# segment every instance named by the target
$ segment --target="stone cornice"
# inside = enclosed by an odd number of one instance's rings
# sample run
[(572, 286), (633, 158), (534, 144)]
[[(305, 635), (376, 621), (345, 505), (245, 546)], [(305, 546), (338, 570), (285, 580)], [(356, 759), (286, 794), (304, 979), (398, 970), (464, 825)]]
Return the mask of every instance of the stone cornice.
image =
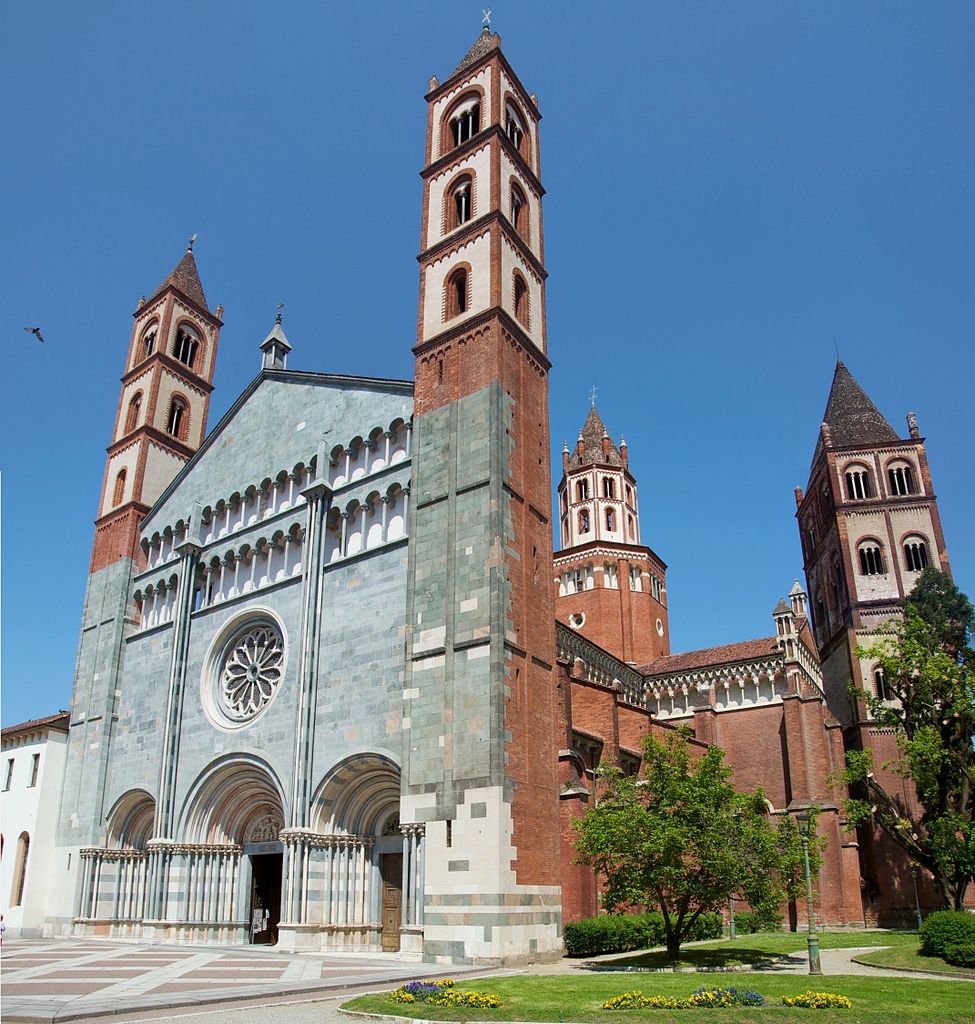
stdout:
[(499, 224), (506, 239), (510, 241), (543, 282), (549, 277), (543, 264), (511, 224), (507, 216), (501, 210), (490, 210), (479, 217), (466, 223), (462, 230), (456, 229), (417, 255), (418, 262), (432, 262), (454, 249), (458, 249), (472, 240), (469, 235), (483, 236), (482, 229), (495, 223)]
[(203, 377), (195, 373), (188, 367), (163, 350), (158, 350), (151, 355), (137, 364), (123, 375), (121, 381), (123, 388), (132, 381), (142, 376), (147, 369), (152, 370), (158, 362), (176, 376), (189, 387), (197, 391), (201, 396), (205, 397), (214, 391), (214, 386)]
[(524, 174), (530, 187), (534, 190), (539, 198), (545, 197), (545, 189), (537, 176), (508, 138), (500, 124), (491, 124), (471, 138), (434, 161), (421, 170), (420, 175), (424, 181), (437, 175), (452, 165), (465, 159), (487, 141), (497, 136), (502, 147), (511, 158), (516, 167)]
[(495, 320), (499, 321), (504, 329), (509, 331), (518, 343), (532, 359), (536, 361), (544, 372), (548, 372), (552, 365), (544, 352), (536, 346), (524, 328), (519, 324), (500, 306), (493, 306), (449, 328), (413, 347), (414, 355), (419, 356), (448, 342), (460, 338)]

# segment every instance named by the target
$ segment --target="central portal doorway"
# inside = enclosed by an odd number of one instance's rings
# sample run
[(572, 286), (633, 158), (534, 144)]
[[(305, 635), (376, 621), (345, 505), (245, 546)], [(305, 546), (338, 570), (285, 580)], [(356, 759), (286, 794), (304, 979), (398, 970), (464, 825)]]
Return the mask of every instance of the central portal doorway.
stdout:
[(279, 853), (251, 855), (252, 882), (249, 920), (250, 926), (250, 941), (255, 944), (275, 944), (278, 940), (278, 928), (280, 919), (283, 855)]
[(400, 932), (402, 917), (402, 873), (403, 855), (399, 853), (382, 854), (381, 864), (382, 886), (382, 938), (381, 947), (383, 951), (396, 952), (400, 951)]

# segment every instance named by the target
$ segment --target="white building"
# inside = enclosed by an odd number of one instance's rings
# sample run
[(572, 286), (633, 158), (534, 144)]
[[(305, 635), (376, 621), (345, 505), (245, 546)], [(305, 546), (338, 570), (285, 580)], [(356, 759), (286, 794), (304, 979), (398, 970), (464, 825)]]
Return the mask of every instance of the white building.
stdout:
[(69, 866), (55, 864), (54, 838), (63, 780), (70, 713), (62, 711), (56, 714), (2, 729), (2, 793), (0, 797), (0, 841), (2, 845), (2, 874), (0, 878), (0, 900), (9, 936), (40, 936), (51, 907), (54, 875), (65, 876)]

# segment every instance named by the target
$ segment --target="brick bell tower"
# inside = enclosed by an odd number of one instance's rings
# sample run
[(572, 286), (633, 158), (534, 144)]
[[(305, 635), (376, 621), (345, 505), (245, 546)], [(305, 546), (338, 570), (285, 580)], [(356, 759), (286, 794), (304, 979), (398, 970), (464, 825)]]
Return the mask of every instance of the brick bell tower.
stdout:
[(641, 545), (636, 481), (629, 468), (626, 440), (616, 447), (593, 403), (573, 450), (563, 447), (563, 475), (558, 488), (562, 547), (554, 558), (557, 618), (625, 662), (641, 666), (670, 653), (666, 585), (666, 565), (651, 548)]
[(212, 313), (207, 305), (190, 243), (184, 256), (148, 301), (141, 299), (136, 310), (100, 499), (84, 606), (73, 691), (68, 758), (59, 825), (59, 845), (85, 845), (97, 842), (104, 819), (103, 792), (113, 725), (114, 697), (124, 654), (124, 640), (137, 613), (132, 597), (131, 578), (146, 566), (140, 542), (140, 524), (153, 503), (200, 446), (204, 438), (223, 307)]
[[(827, 705), (842, 725), (845, 748), (874, 750), (874, 770), (889, 792), (900, 793), (906, 809), (916, 808), (914, 787), (884, 766), (900, 756), (894, 736), (875, 727), (863, 698), (851, 695), (850, 681), (857, 692), (885, 698), (883, 676), (877, 663), (855, 657), (857, 645), (870, 645), (869, 631), (902, 614), (902, 603), (927, 565), (951, 573), (924, 441), (914, 413), (907, 414), (908, 436), (902, 439), (862, 389), (847, 367), (838, 359), (815, 450), (806, 491), (796, 487), (797, 520), (799, 525), (815, 640), (820, 654)], [(913, 922), (914, 897), (907, 856), (878, 829), (862, 828), (858, 831), (865, 918), (870, 925)], [(936, 896), (922, 873), (921, 904), (936, 905)]]
[(537, 106), (501, 52), (499, 36), (486, 29), (445, 82), (430, 81), (423, 190), (415, 399), (414, 497), (409, 576), (402, 821), (423, 829), (425, 924), (403, 934), (403, 950), (478, 962), (558, 958), (561, 951), (554, 613), (549, 571), (552, 556), (544, 270)]

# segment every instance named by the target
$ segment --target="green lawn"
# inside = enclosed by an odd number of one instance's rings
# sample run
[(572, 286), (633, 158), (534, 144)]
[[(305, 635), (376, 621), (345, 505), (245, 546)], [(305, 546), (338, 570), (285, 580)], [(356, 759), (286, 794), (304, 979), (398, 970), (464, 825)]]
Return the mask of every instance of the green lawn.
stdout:
[[(806, 932), (779, 932), (747, 935), (732, 941), (726, 939), (683, 948), (676, 964), (689, 967), (717, 967), (756, 963), (766, 959), (787, 958), (791, 954), (804, 952), (807, 947)], [(884, 945), (900, 949), (917, 950), (918, 938), (915, 932), (873, 930), (852, 932), (841, 931), (820, 933), (819, 937), (821, 949), (834, 949)], [(676, 965), (662, 949), (657, 951), (632, 954), (601, 961), (604, 966), (615, 965), (665, 968)]]
[(908, 946), (879, 950), (872, 953), (858, 955), (857, 959), (873, 964), (894, 968), (918, 970), (930, 973), (946, 973), (975, 978), (975, 970), (967, 968), (951, 966), (939, 958), (922, 956), (917, 951), (917, 943)]
[[(524, 1021), (637, 1024), (677, 1022), (681, 1024), (700, 1024), (717, 1019), (718, 1024), (790, 1024), (795, 1021), (814, 1024), (888, 1024), (893, 1019), (899, 1024), (946, 1022), (952, 1024), (972, 1019), (975, 990), (966, 982), (943, 982), (885, 977), (831, 976), (814, 981), (807, 976), (743, 973), (726, 976), (668, 974), (652, 975), (521, 976), (463, 980), (457, 983), (458, 989), (488, 992), (501, 996), (504, 1005), (496, 1010), (476, 1009), (464, 1010), (418, 1004), (406, 1006), (391, 1003), (384, 994), (362, 996), (343, 1005), (346, 1009), (445, 1021)], [(768, 1004), (762, 1008), (738, 1008), (721, 1011), (697, 1009), (683, 1010), (606, 1011), (601, 1008), (603, 1001), (636, 988), (645, 994), (688, 995), (700, 987), (724, 985), (750, 989), (764, 995)], [(852, 1010), (806, 1010), (781, 1006), (782, 995), (795, 995), (810, 988), (844, 994), (853, 1000)]]

